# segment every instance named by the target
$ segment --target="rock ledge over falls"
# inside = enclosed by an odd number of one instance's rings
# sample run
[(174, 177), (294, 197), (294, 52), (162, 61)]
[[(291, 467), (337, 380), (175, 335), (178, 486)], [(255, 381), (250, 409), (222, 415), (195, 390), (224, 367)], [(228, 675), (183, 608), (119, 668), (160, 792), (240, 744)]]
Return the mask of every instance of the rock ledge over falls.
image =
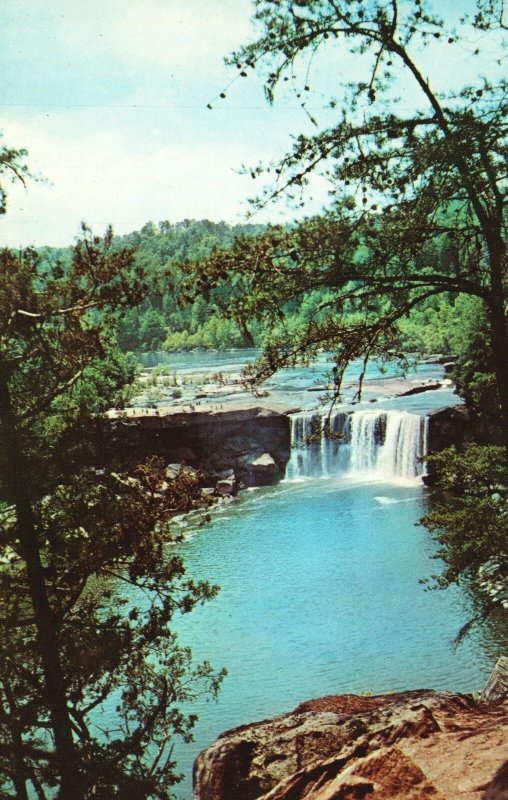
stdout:
[(467, 695), (420, 690), (375, 696), (339, 695), (303, 703), (291, 713), (228, 731), (198, 757), (194, 769), (195, 794), (201, 800), (394, 800), (508, 800), (508, 698), (480, 702)]
[(207, 406), (170, 407), (157, 409), (129, 409), (123, 412), (109, 411), (109, 423), (115, 427), (115, 458), (130, 463), (138, 463), (151, 455), (161, 455), (168, 464), (181, 463), (197, 468), (212, 482), (228, 478), (231, 470), (243, 486), (258, 486), (276, 484), (284, 475), (291, 450), (289, 413), (291, 408), (274, 404), (270, 407), (239, 402), (229, 402), (223, 405)]

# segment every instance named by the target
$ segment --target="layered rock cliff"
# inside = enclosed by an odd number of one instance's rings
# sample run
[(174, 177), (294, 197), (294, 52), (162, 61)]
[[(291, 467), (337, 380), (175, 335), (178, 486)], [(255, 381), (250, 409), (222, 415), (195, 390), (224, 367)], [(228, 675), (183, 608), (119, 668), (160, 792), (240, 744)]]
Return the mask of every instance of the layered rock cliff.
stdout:
[(467, 695), (422, 691), (410, 691), (396, 694), (367, 697), (348, 695), (328, 697), (302, 704), (292, 712), (273, 719), (234, 729), (220, 736), (212, 746), (200, 754), (195, 764), (194, 777), (196, 798), (204, 800), (392, 800), (508, 800), (508, 701), (480, 702)]
[(446, 407), (434, 410), (428, 413), (429, 427), (428, 448), (430, 452), (437, 452), (453, 444), (460, 446), (467, 442), (476, 442), (482, 444), (495, 444), (502, 440), (501, 432), (486, 415), (480, 417), (476, 415), (464, 405), (450, 407)]
[(110, 411), (109, 422), (115, 429), (115, 457), (128, 463), (138, 463), (151, 455), (161, 455), (167, 463), (183, 463), (199, 469), (211, 483), (226, 477), (225, 472), (233, 470), (238, 482), (246, 486), (257, 486), (274, 484), (284, 477), (285, 468), (290, 456), (290, 424), (286, 408), (270, 408), (238, 403), (229, 403), (223, 408), (204, 407), (199, 410), (193, 407), (188, 409), (171, 408), (157, 410), (133, 409), (130, 414)]

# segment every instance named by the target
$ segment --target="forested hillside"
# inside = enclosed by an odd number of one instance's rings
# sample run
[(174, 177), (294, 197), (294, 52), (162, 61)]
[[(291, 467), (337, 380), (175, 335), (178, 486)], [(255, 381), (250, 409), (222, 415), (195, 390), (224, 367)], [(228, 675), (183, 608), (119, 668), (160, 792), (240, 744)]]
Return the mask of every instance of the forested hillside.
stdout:
[[(188, 350), (198, 348), (224, 348), (261, 347), (269, 335), (299, 331), (312, 320), (318, 321), (325, 315), (333, 294), (328, 288), (304, 288), (300, 294), (284, 304), (280, 325), (274, 328), (263, 321), (254, 319), (243, 320), (237, 306), (232, 306), (230, 300), (251, 292), (251, 287), (240, 274), (225, 282), (210, 285), (205, 282), (201, 285), (193, 270), (193, 264), (207, 258), (214, 250), (229, 251), (235, 240), (262, 234), (264, 226), (247, 224), (234, 225), (206, 220), (184, 220), (173, 224), (168, 222), (148, 223), (138, 232), (133, 232), (117, 241), (136, 248), (136, 261), (150, 274), (160, 276), (159, 293), (153, 295), (140, 306), (129, 310), (120, 324), (119, 341), (122, 350)], [(444, 352), (461, 355), (464, 349), (465, 329), (478, 330), (478, 302), (450, 293), (429, 298), (399, 323), (401, 349), (417, 353)], [(436, 243), (432, 251), (422, 254), (420, 264), (422, 271), (450, 260), (450, 242)], [(353, 320), (359, 311), (351, 306), (348, 316)], [(373, 298), (371, 311), (382, 303)]]
[(187, 298), (182, 286), (183, 274), (178, 265), (187, 262), (196, 262), (209, 256), (214, 249), (228, 249), (239, 235), (250, 236), (261, 231), (261, 226), (249, 225), (229, 225), (224, 222), (215, 223), (208, 220), (184, 220), (173, 224), (167, 221), (156, 224), (149, 222), (140, 230), (119, 239), (119, 243), (136, 248), (136, 261), (151, 275), (157, 278), (158, 293), (153, 294), (138, 307), (129, 311), (122, 321), (119, 333), (119, 343), (123, 350), (142, 350), (245, 347), (253, 344), (235, 321), (219, 318), (218, 310), (227, 300), (227, 288), (212, 290), (205, 296), (201, 294), (191, 300)]
[[(300, 294), (283, 304), (280, 324), (274, 327), (258, 320), (243, 321), (240, 313), (235, 314), (229, 300), (249, 293), (252, 289), (239, 274), (230, 281), (211, 286), (199, 283), (192, 265), (209, 257), (214, 250), (229, 251), (235, 239), (258, 236), (265, 230), (264, 226), (248, 224), (235, 225), (207, 220), (184, 220), (176, 223), (167, 222), (148, 223), (140, 230), (114, 240), (117, 247), (129, 246), (135, 250), (135, 262), (155, 279), (153, 284), (158, 288), (139, 306), (127, 310), (119, 328), (119, 344), (124, 351), (153, 350), (189, 350), (197, 348), (224, 348), (262, 347), (269, 334), (296, 333), (311, 321), (319, 322), (326, 314), (334, 293), (328, 288), (303, 288)], [(464, 349), (464, 329), (477, 330), (478, 303), (450, 293), (429, 298), (399, 323), (401, 349), (417, 353), (444, 352), (460, 355)], [(420, 254), (421, 270), (436, 267), (451, 258), (450, 243), (446, 242), (434, 245), (433, 251)], [(51, 261), (65, 262), (70, 250), (46, 249), (44, 254)], [(359, 313), (352, 304), (347, 316), (353, 321)], [(372, 298), (370, 311), (375, 310), (382, 302)]]

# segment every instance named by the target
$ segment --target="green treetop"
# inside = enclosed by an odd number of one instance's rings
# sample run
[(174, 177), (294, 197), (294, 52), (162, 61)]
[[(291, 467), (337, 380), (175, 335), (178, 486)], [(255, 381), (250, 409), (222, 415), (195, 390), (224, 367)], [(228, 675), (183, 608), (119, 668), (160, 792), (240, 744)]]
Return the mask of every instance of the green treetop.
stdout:
[[(135, 264), (132, 249), (114, 247), (111, 231), (100, 239), (85, 228), (69, 262), (49, 263), (32, 251), (0, 251), (0, 549), (0, 795), (4, 797), (73, 800), (84, 798), (169, 798), (177, 776), (170, 752), (174, 735), (190, 738), (194, 717), (182, 712), (179, 706), (203, 690), (216, 691), (220, 680), (207, 663), (192, 668), (190, 651), (180, 648), (169, 623), (176, 612), (185, 612), (214, 594), (215, 588), (187, 577), (181, 560), (167, 546), (178, 539), (167, 527), (171, 517), (201, 504), (197, 481), (184, 473), (168, 480), (164, 464), (156, 458), (128, 473), (113, 469), (104, 456), (109, 433), (99, 417), (111, 403), (122, 399), (125, 383), (135, 373), (132, 361), (118, 353), (113, 339), (118, 316), (146, 296), (149, 286), (144, 269)], [(100, 714), (107, 703), (108, 715)]]
[[(350, 359), (393, 356), (400, 343), (398, 322), (428, 299), (446, 293), (452, 298), (460, 294), (477, 298), (485, 310), (499, 412), (508, 431), (508, 393), (506, 305), (506, 193), (505, 184), (507, 85), (503, 77), (496, 78), (505, 29), (502, 2), (478, 0), (472, 20), (459, 22), (456, 30), (432, 12), (426, 0), (399, 2), (395, 0), (254, 0), (258, 39), (236, 51), (228, 60), (243, 72), (254, 70), (263, 77), (268, 100), (274, 103), (276, 87), (291, 85), (305, 110), (311, 108), (313, 64), (340, 71), (341, 64), (354, 65), (356, 78), (335, 86), (328, 100), (327, 125), (313, 121), (315, 133), (295, 135), (292, 148), (273, 163), (252, 169), (252, 178), (269, 177), (265, 191), (254, 201), (257, 206), (285, 194), (305, 206), (306, 187), (317, 173), (328, 181), (332, 203), (327, 213), (294, 226), (290, 231), (274, 227), (256, 239), (236, 241), (229, 253), (217, 254), (202, 267), (202, 282), (229, 284), (236, 273), (239, 290), (230, 303), (243, 320), (255, 316), (278, 324), (279, 334), (271, 340), (251, 377), (254, 381), (323, 347), (335, 353), (337, 383)], [(481, 54), (492, 61), (489, 77), (448, 91), (435, 88), (428, 75), (434, 54), (464, 52), (472, 33), (480, 39)], [(282, 329), (288, 303), (311, 289), (326, 290), (326, 299), (299, 331)], [(397, 99), (397, 92), (405, 93), (403, 107)]]

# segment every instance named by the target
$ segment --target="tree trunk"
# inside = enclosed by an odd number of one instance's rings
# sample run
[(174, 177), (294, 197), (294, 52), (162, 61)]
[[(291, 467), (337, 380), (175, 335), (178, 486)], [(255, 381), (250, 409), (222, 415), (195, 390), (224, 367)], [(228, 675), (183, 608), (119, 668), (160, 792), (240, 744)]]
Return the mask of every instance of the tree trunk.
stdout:
[(503, 271), (503, 263), (505, 251), (504, 244), (500, 236), (496, 233), (490, 233), (486, 236), (489, 252), (489, 261), (491, 285), (491, 291), (489, 302), (490, 341), (493, 355), (495, 375), (498, 392), (503, 438), (503, 443), (507, 450), (508, 456), (508, 334), (505, 307), (505, 291)]
[(67, 703), (63, 673), (60, 662), (58, 629), (57, 622), (50, 606), (40, 552), (35, 522), (28, 485), (29, 477), (28, 463), (21, 445), (11, 400), (6, 371), (0, 362), (0, 424), (5, 450), (9, 455), (9, 472), (4, 478), (16, 510), (17, 530), (26, 567), (29, 592), (34, 614), (37, 635), (36, 640), (42, 663), (46, 690), (46, 701), (49, 708), (56, 753), (56, 758), (61, 779), (59, 800), (78, 800), (82, 795), (78, 788), (79, 780), (78, 767)]
[(252, 335), (244, 319), (239, 317), (237, 321), (240, 331), (244, 340), (244, 345), (249, 348), (254, 348), (255, 346), (254, 340)]
[(490, 340), (493, 357), (495, 374), (498, 393), (501, 420), (503, 431), (503, 444), (508, 448), (508, 339), (506, 327), (506, 320), (502, 300), (494, 299), (489, 305), (490, 333)]
[(8, 681), (3, 678), (2, 683), (9, 711), (10, 719), (10, 732), (12, 744), (12, 770), (11, 777), (16, 793), (16, 800), (29, 800), (26, 785), (27, 778), (24, 760), (22, 734), (22, 730), (19, 719), (19, 715), (14, 696)]

